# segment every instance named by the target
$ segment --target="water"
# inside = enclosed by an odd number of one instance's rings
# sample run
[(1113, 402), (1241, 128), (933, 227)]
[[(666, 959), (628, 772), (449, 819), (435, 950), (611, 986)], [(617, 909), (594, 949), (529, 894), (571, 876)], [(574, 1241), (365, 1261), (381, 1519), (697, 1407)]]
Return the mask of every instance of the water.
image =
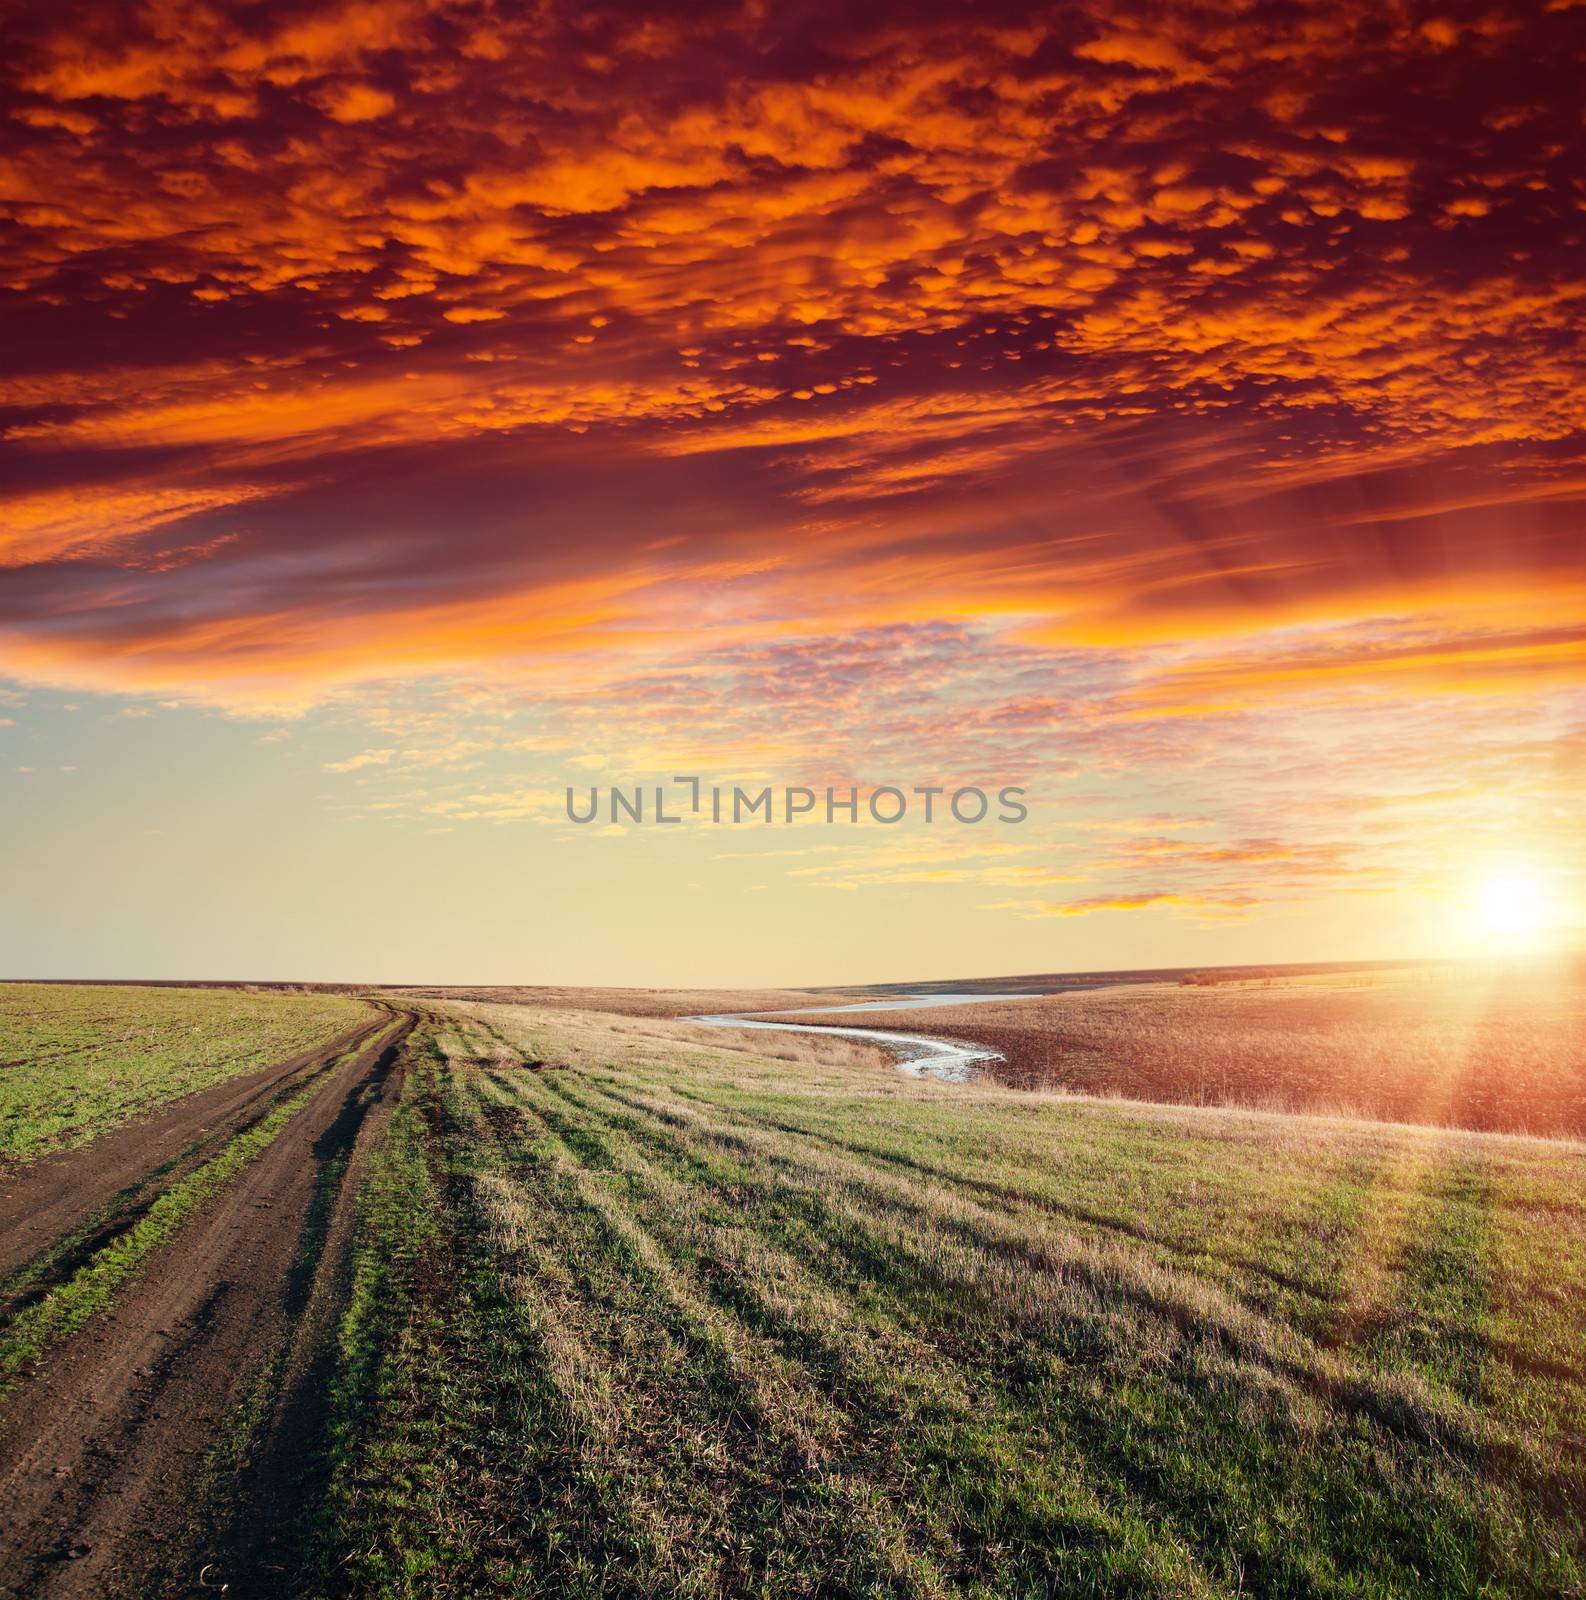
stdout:
[[(963, 1082), (975, 1076), (981, 1063), (1004, 1059), (1001, 1052), (988, 1046), (871, 1028), (759, 1020), (770, 1013), (697, 1015), (678, 1020), (725, 1027), (754, 1028), (856, 1037), (880, 1044), (892, 1053), (900, 1070), (914, 1077), (931, 1075), (943, 1080)], [(977, 994), (918, 996), (854, 1003), (828, 1009), (842, 1012), (896, 1010), (1027, 997)]]

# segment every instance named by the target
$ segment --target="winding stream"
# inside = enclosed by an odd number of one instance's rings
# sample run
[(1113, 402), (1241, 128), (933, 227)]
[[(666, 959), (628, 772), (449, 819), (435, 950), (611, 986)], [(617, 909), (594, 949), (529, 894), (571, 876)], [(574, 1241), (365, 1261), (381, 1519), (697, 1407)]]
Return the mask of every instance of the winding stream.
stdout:
[[(759, 1020), (774, 1013), (692, 1015), (678, 1020), (717, 1026), (850, 1036), (881, 1044), (893, 1054), (900, 1070), (917, 1078), (928, 1074), (946, 1081), (964, 1082), (975, 1076), (979, 1063), (1003, 1059), (1002, 1053), (988, 1046), (867, 1027)], [(868, 1012), (978, 1003), (1023, 998), (1029, 996), (992, 994), (950, 994), (922, 996), (908, 996), (829, 1007), (830, 1012)]]

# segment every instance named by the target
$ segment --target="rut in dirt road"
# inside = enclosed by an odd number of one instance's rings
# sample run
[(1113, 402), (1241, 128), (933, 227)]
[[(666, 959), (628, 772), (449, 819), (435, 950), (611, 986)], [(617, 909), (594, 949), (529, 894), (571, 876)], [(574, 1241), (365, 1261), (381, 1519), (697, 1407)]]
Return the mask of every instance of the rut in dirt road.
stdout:
[(193, 1505), (198, 1470), (214, 1450), (263, 1368), (274, 1362), (297, 1401), (316, 1368), (315, 1348), (334, 1323), (336, 1260), (346, 1238), (360, 1160), (388, 1116), (415, 1016), (409, 1012), (389, 1031), (328, 1070), (276, 1138), (145, 1263), (108, 1310), (53, 1352), (0, 1406), (0, 1503), (6, 1507), (7, 1534), (0, 1556), (0, 1594), (15, 1597), (111, 1597), (143, 1592), (143, 1579), (159, 1565), (166, 1572), (157, 1593), (198, 1593), (196, 1566), (189, 1572), (184, 1552), (210, 1534), (205, 1521), (225, 1514)]
[(106, 1222), (109, 1227), (137, 1208), (139, 1185), (163, 1167), (175, 1171), (248, 1124), (290, 1080), (328, 1065), (348, 1048), (390, 1025), (390, 1012), (382, 1011), (325, 1043), (280, 1063), (229, 1079), (161, 1106), (150, 1114), (104, 1132), (87, 1145), (42, 1157), (0, 1181), (0, 1277), (5, 1277), (119, 1198), (125, 1201)]

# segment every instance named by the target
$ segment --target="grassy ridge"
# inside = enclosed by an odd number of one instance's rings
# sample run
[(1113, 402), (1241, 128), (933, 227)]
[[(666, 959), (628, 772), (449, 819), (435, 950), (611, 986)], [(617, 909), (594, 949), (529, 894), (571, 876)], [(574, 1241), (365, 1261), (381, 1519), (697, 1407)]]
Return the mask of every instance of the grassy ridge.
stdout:
[(338, 995), (250, 994), (242, 991), (0, 983), (0, 1167), (85, 1143), (110, 1127), (181, 1096), (296, 1056), (335, 1037), (370, 1016), (365, 1003)]
[(1282, 1118), (1027, 1098), (925, 1085), (850, 1066), (787, 1068), (718, 1049), (623, 1040), (577, 1017), (477, 1005), (429, 1029), (366, 1191), (342, 1361), (321, 1589), (379, 1595), (1569, 1594), (1583, 1592), (1586, 1409), (1578, 1358), (1586, 1338), (1586, 1154), (1578, 1147)]

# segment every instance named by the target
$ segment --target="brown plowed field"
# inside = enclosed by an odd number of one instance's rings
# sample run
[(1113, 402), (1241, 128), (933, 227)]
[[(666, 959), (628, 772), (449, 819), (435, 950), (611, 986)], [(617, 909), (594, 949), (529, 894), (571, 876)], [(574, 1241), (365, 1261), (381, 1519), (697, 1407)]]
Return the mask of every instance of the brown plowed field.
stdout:
[(1586, 971), (1514, 964), (1492, 969), (1413, 969), (1257, 978), (1205, 987), (1157, 983), (1076, 990), (1043, 997), (856, 1013), (803, 1009), (782, 1017), (802, 1024), (866, 1026), (985, 1044), (1003, 1053), (984, 1073), (991, 1082), (1022, 1089), (1053, 1089), (1155, 1102), (1234, 1106), (1550, 1136), (1586, 1137)]
[[(138, 1593), (150, 1569), (163, 1568), (162, 1593), (200, 1592), (199, 1571), (185, 1552), (201, 1549), (217, 1563), (204, 1578), (212, 1589), (225, 1558), (213, 1527), (194, 1526), (198, 1470), (212, 1457), (219, 1428), (244, 1401), (264, 1364), (279, 1363), (274, 1414), (263, 1427), (266, 1447), (249, 1476), (265, 1495), (272, 1473), (270, 1441), (283, 1448), (315, 1343), (328, 1325), (320, 1280), (335, 1275), (360, 1153), (381, 1124), (413, 1019), (382, 1016), (365, 1031), (384, 1030), (360, 1050), (326, 1050), (183, 1101), (137, 1131), (124, 1131), (65, 1157), (49, 1178), (57, 1185), (75, 1162), (84, 1192), (57, 1199), (57, 1218), (89, 1214), (129, 1184), (141, 1132), (145, 1168), (187, 1152), (209, 1132), (236, 1132), (290, 1078), (320, 1067), (320, 1078), (278, 1135), (151, 1257), (107, 1311), (54, 1351), (7, 1396), (0, 1418), (0, 1498), (7, 1526), (0, 1558), (0, 1593), (12, 1596), (117, 1596)], [(26, 1204), (25, 1181), (7, 1191), (6, 1206)], [(244, 1592), (233, 1572), (229, 1593)]]

